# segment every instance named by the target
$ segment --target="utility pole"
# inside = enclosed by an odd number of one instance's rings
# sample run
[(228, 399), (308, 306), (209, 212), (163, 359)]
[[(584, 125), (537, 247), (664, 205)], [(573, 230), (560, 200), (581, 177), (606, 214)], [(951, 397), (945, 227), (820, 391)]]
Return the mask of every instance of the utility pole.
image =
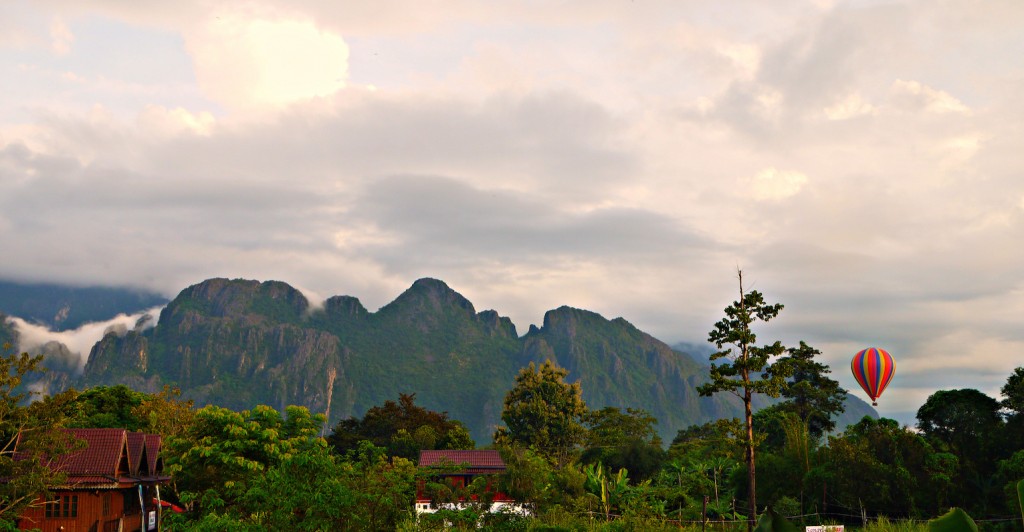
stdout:
[(703, 498), (702, 517), (702, 532), (706, 530), (707, 516), (706, 518), (707, 511), (707, 507), (709, 500), (709, 498), (706, 494)]

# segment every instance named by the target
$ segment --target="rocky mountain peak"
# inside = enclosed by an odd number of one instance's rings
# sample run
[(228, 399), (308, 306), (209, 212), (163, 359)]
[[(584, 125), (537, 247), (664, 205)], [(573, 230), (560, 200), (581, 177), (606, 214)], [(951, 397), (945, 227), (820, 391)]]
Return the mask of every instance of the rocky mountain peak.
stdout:
[(542, 329), (547, 332), (557, 334), (564, 334), (568, 336), (574, 336), (578, 327), (582, 324), (591, 323), (607, 323), (607, 320), (599, 314), (594, 312), (567, 306), (562, 306), (545, 313)]
[(471, 302), (440, 280), (429, 278), (423, 278), (414, 282), (412, 286), (400, 295), (392, 302), (379, 310), (381, 314), (401, 313), (418, 312), (434, 313), (457, 309), (468, 315), (475, 315), (476, 312)]
[(212, 278), (191, 286), (182, 291), (168, 306), (175, 315), (179, 309), (194, 309), (214, 317), (237, 316), (252, 314), (272, 315), (278, 319), (294, 319), (302, 315), (309, 307), (309, 303), (299, 291), (286, 283), (278, 281), (269, 281), (261, 282), (253, 280), (239, 279)]
[(334, 296), (329, 298), (325, 302), (325, 310), (327, 314), (331, 316), (354, 317), (364, 317), (369, 313), (358, 298), (350, 296)]

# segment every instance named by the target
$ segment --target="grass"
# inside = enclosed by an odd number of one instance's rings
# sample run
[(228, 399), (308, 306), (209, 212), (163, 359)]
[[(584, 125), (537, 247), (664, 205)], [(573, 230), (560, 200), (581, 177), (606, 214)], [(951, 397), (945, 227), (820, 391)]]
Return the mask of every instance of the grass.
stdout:
[[(673, 532), (746, 532), (747, 528), (745, 523), (724, 524), (712, 522), (704, 529), (698, 524), (686, 524), (681, 527), (674, 522), (652, 519), (622, 518), (609, 522), (601, 520), (592, 520), (568, 513), (545, 516), (543, 519), (531, 519), (507, 530), (559, 532), (624, 532), (628, 531)], [(870, 522), (865, 527), (845, 525), (845, 530), (850, 531), (855, 530), (863, 532), (927, 532), (928, 528), (926, 521), (890, 520), (884, 517)], [(434, 530), (423, 526), (418, 527), (414, 520), (403, 524), (398, 530), (406, 532)], [(803, 525), (797, 525), (798, 530), (803, 530)]]
[(859, 529), (868, 532), (926, 532), (928, 529), (927, 522), (923, 521), (904, 521), (906, 520), (891, 521), (883, 516), (876, 521), (870, 522), (867, 526)]

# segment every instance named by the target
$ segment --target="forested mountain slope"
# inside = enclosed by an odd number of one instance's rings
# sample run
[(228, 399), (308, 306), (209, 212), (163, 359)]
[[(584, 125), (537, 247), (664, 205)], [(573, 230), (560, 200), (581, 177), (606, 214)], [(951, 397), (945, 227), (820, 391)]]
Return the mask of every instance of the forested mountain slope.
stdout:
[(437, 279), (422, 279), (377, 312), (369, 312), (354, 296), (334, 296), (315, 310), (300, 292), (283, 282), (211, 279), (184, 289), (162, 312), (157, 327), (120, 334), (108, 334), (93, 348), (83, 374), (71, 383), (79, 387), (123, 383), (144, 391), (156, 391), (167, 383), (181, 388), (186, 397), (239, 410), (266, 403), (280, 409), (289, 404), (305, 405), (315, 412), (329, 411), (332, 421), (365, 411), (403, 393), (416, 393), (417, 403), (465, 422), (478, 443), (488, 442), (500, 418), (504, 397), (521, 367), (550, 358), (569, 370), (569, 380), (579, 380), (590, 408), (609, 406), (643, 408), (658, 418), (661, 437), (669, 442), (678, 430), (692, 424), (739, 415), (741, 405), (727, 394), (699, 398), (695, 388), (707, 379), (707, 368), (619, 318), (611, 320), (589, 311), (564, 307), (547, 312), (543, 325), (520, 337), (511, 321), (492, 310), (477, 312), (472, 303)]

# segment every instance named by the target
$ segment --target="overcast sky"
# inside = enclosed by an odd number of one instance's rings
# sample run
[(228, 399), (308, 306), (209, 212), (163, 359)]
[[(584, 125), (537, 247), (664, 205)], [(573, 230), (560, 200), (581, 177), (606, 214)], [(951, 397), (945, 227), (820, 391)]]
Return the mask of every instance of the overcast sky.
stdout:
[(776, 321), (758, 330), (761, 340), (805, 341), (821, 349), (842, 384), (862, 395), (848, 370), (852, 353), (869, 346), (887, 347), (897, 359), (897, 375), (878, 408), (884, 416), (915, 410), (935, 390), (974, 387), (995, 397), (1024, 353), (1024, 1), (635, 1), (521, 2), (390, 0), (362, 2), (258, 0), (232, 1), (13, 0), (0, 4), (0, 277), (15, 280), (134, 286), (173, 295), (187, 286), (213, 276), (283, 280), (317, 296), (353, 295), (373, 312), (421, 277), (441, 278), (476, 305), (511, 317), (521, 334), (546, 311), (565, 304), (623, 318), (666, 342), (703, 341), (725, 306), (738, 297), (737, 267), (748, 287), (787, 307)]

